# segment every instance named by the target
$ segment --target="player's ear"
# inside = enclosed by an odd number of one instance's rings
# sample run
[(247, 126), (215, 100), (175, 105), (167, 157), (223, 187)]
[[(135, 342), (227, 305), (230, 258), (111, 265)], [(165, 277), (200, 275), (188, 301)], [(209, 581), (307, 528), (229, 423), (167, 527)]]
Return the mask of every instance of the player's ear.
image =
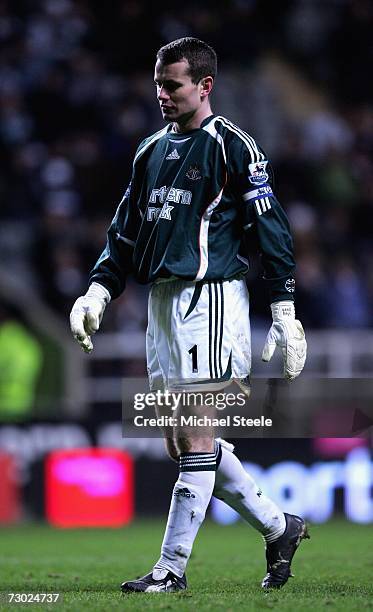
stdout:
[(201, 97), (205, 97), (209, 95), (211, 92), (213, 85), (213, 77), (209, 76), (202, 78), (199, 85), (200, 89), (200, 93)]

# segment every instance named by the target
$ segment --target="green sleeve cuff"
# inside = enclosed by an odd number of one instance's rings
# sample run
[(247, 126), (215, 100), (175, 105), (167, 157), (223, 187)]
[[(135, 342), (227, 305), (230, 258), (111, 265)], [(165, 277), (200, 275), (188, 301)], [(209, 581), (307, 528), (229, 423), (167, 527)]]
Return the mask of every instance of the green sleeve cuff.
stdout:
[(265, 277), (264, 279), (267, 289), (269, 296), (269, 303), (285, 300), (295, 301), (295, 280), (293, 275), (288, 275), (280, 278), (266, 279)]

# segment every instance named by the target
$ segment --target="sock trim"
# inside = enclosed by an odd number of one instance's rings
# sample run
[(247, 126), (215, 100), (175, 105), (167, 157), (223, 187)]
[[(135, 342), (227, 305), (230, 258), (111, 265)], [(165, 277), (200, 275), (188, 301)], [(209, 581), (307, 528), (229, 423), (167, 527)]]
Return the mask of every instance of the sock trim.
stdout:
[(189, 453), (181, 453), (179, 460), (179, 466), (180, 472), (195, 471), (216, 471), (217, 467), (217, 458), (219, 449), (215, 446), (215, 451), (212, 453), (197, 452)]

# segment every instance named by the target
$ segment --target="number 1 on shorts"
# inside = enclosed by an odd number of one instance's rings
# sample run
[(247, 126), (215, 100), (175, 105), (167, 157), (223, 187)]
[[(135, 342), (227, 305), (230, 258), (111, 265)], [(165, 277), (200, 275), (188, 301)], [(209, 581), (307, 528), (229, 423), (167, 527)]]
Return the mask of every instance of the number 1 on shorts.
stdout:
[(193, 373), (197, 373), (198, 371), (198, 363), (197, 350), (197, 346), (196, 344), (187, 352), (192, 355), (192, 369)]

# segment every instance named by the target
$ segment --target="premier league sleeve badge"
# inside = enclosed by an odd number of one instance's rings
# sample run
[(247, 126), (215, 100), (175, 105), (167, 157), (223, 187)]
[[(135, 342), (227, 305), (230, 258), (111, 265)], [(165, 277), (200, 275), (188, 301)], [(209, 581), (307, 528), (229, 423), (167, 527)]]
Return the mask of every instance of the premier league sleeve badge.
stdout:
[(266, 167), (269, 161), (262, 161), (260, 162), (250, 163), (248, 167), (249, 171), (249, 175), (248, 177), (250, 182), (254, 185), (261, 185), (267, 182), (269, 177), (268, 173), (266, 171)]

